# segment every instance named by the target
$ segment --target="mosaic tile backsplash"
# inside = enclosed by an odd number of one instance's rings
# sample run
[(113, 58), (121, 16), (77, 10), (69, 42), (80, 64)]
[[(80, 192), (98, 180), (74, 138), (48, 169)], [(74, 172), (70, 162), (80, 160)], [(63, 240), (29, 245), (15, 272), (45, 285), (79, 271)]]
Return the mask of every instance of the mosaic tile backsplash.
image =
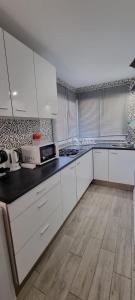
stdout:
[(5, 148), (9, 149), (14, 148), (19, 148), (23, 145), (32, 143), (32, 137), (33, 133), (38, 132), (40, 131), (45, 137), (46, 142), (50, 142), (53, 140), (52, 125), (52, 121), (49, 119), (16, 119), (0, 118), (0, 148)]

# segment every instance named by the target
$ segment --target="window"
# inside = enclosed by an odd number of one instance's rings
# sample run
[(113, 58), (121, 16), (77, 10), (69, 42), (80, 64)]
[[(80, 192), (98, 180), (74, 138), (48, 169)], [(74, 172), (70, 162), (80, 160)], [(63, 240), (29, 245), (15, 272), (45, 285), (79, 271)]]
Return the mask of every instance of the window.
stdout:
[(74, 93), (66, 88), (61, 86), (58, 83), (58, 116), (55, 122), (53, 123), (55, 124), (54, 128), (55, 134), (55, 138), (58, 142), (67, 140), (69, 138), (76, 137), (77, 135), (77, 101), (75, 93)]
[(63, 141), (67, 139), (68, 139), (68, 126), (67, 119), (68, 105), (66, 96), (58, 94), (58, 116), (56, 120), (56, 139), (59, 143), (59, 141)]
[(126, 89), (124, 88), (119, 87), (115, 88), (111, 88), (104, 90), (102, 100), (101, 98), (100, 105), (100, 136), (119, 135), (125, 135), (127, 132), (127, 125), (128, 121), (127, 114), (127, 96)]
[(85, 95), (80, 95), (79, 98), (78, 105), (79, 115), (78, 113), (79, 119), (79, 136), (82, 137), (97, 137), (99, 136), (99, 132), (100, 124), (99, 125), (100, 119), (100, 103), (99, 101), (100, 97), (100, 93), (98, 93), (95, 91), (89, 94)]
[(68, 93), (68, 119), (67, 117), (68, 121), (68, 138), (75, 137), (77, 136), (77, 112), (78, 108), (77, 103), (76, 96), (70, 93)]
[(80, 95), (78, 104), (79, 110), (79, 133), (80, 137), (97, 137), (119, 135), (126, 135), (127, 131), (127, 125), (128, 121), (127, 112), (127, 102), (128, 98), (129, 90), (128, 86), (122, 86), (120, 87), (108, 88), (104, 90), (100, 90), (94, 91)]

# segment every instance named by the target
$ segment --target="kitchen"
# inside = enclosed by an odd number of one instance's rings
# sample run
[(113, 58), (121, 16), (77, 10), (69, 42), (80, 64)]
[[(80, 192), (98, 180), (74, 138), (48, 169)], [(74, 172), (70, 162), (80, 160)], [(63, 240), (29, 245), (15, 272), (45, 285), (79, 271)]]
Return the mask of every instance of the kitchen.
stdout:
[(61, 0), (51, 1), (16, 1), (2, 0), (0, 4), (0, 88), (1, 92), (0, 103), (0, 300), (32, 300), (36, 299), (53, 300), (130, 300), (135, 298), (135, 228), (134, 224), (135, 198), (134, 194), (135, 176), (135, 57), (133, 36), (135, 4), (130, 0), (130, 5), (126, 1), (113, 3), (106, 1), (80, 1), (75, 0), (71, 3)]

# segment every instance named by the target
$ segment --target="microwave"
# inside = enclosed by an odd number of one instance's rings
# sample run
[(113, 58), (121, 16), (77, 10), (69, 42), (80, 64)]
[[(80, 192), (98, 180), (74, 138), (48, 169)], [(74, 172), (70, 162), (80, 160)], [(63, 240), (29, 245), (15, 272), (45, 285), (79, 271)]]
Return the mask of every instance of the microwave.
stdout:
[(24, 163), (29, 163), (39, 165), (41, 165), (50, 161), (58, 157), (58, 153), (56, 144), (52, 143), (44, 145), (26, 145), (21, 147), (22, 155), (22, 159)]

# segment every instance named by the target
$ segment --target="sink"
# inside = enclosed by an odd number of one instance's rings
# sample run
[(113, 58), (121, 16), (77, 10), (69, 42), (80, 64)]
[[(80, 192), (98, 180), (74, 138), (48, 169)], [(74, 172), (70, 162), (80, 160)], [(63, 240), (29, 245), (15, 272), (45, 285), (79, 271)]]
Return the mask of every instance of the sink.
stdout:
[(124, 143), (126, 144), (122, 143), (118, 143), (120, 144), (111, 144), (112, 147), (116, 147), (120, 148), (118, 147), (123, 148), (134, 147), (134, 145), (130, 144), (128, 144)]

